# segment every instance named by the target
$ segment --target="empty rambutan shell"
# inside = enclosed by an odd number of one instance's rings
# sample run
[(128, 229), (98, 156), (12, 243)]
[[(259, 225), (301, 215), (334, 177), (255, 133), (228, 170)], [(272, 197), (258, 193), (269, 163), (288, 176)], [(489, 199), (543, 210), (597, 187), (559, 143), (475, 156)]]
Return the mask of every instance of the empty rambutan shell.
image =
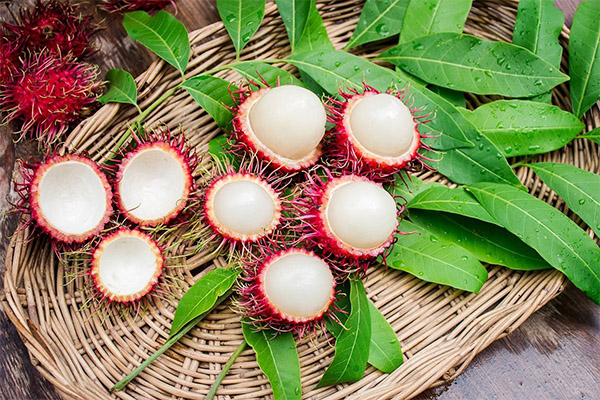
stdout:
[(310, 177), (304, 186), (303, 195), (295, 201), (295, 208), (300, 214), (297, 218), (300, 223), (301, 241), (313, 242), (332, 256), (361, 260), (373, 258), (383, 253), (393, 242), (398, 225), (399, 208), (396, 199), (379, 184), (359, 175), (347, 175), (335, 178), (330, 174), (324, 177), (316, 175)]
[(324, 106), (318, 97), (310, 91), (298, 86), (285, 85), (272, 88), (267, 87), (256, 91), (245, 90), (241, 97), (247, 96), (238, 107), (233, 122), (235, 138), (243, 144), (246, 149), (256, 153), (260, 157), (285, 172), (301, 170), (315, 164), (321, 156), (321, 141), (325, 134), (326, 114)]
[(67, 1), (50, 0), (43, 2), (39, 0), (31, 10), (21, 9), (21, 20), (19, 25), (7, 24), (7, 27), (19, 37), (23, 43), (24, 47), (34, 53), (43, 50), (64, 55), (70, 54), (76, 58), (84, 58), (94, 53), (97, 49), (90, 44), (90, 37), (100, 26), (92, 22), (92, 16), (83, 14), (80, 6)]
[(90, 273), (93, 278), (95, 286), (102, 296), (116, 302), (134, 302), (151, 291), (157, 283), (162, 272), (164, 260), (159, 247), (151, 237), (137, 230), (122, 229), (103, 239), (93, 253), (92, 266)]
[(100, 232), (112, 214), (112, 192), (106, 176), (93, 161), (78, 155), (52, 156), (35, 169), (29, 184), (29, 205), (31, 214), (38, 226), (56, 240), (66, 243), (80, 243), (94, 236)]
[(411, 166), (411, 162), (420, 160), (421, 156), (418, 152), (421, 147), (429, 148), (422, 141), (422, 136), (419, 131), (419, 125), (428, 121), (428, 115), (416, 115), (416, 109), (406, 104), (408, 95), (403, 91), (391, 90), (383, 94), (366, 84), (364, 92), (352, 91), (347, 92), (339, 91), (343, 101), (331, 99), (328, 107), (330, 121), (336, 126), (327, 133), (330, 144), (326, 155), (332, 166), (375, 178), (380, 174), (392, 174)]
[(68, 129), (69, 125), (83, 116), (89, 114), (91, 106), (95, 103), (101, 83), (96, 81), (98, 74), (98, 67), (87, 64), (76, 62), (69, 56), (59, 56), (45, 51), (38, 54), (31, 54), (25, 58), (23, 67), (12, 80), (4, 85), (0, 91), (0, 98), (4, 99), (0, 107), (0, 112), (6, 113), (5, 122), (17, 119), (24, 121), (19, 133), (39, 139), (43, 145), (47, 146), (55, 141)]
[(195, 167), (195, 155), (191, 154), (184, 142), (183, 134), (179, 140), (175, 138), (169, 141), (168, 132), (160, 135), (165, 138), (148, 142), (140, 142), (137, 148), (127, 153), (120, 163), (115, 188), (115, 193), (118, 206), (125, 217), (138, 224), (146, 226), (155, 226), (159, 224), (167, 223), (174, 218), (185, 208), (193, 188), (192, 172)]
[(280, 251), (246, 269), (246, 277), (247, 285), (241, 287), (240, 292), (241, 296), (240, 307), (242, 313), (258, 326), (265, 328), (271, 328), (281, 331), (297, 331), (301, 333), (311, 326), (318, 324), (329, 310), (335, 298), (335, 291), (336, 283), (329, 264), (314, 253), (300, 248), (293, 248)]
[(204, 208), (205, 217), (213, 230), (227, 240), (234, 242), (254, 242), (271, 233), (280, 224), (282, 206), (280, 197), (268, 181), (257, 175), (244, 172), (226, 174), (214, 180), (206, 192)]
[(121, 13), (139, 10), (148, 11), (156, 11), (164, 8), (171, 4), (175, 5), (174, 0), (103, 0), (100, 6), (110, 13), (119, 12)]

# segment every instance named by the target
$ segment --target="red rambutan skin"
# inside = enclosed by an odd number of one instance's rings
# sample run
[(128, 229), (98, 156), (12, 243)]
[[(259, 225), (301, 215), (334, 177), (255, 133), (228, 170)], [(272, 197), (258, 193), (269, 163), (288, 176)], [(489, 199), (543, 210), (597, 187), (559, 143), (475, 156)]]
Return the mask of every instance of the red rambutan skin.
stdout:
[(21, 9), (21, 23), (17, 25), (7, 24), (7, 26), (16, 36), (20, 37), (24, 47), (34, 53), (45, 49), (51, 52), (65, 55), (70, 53), (76, 58), (86, 58), (98, 50), (90, 44), (90, 36), (96, 31), (100, 29), (99, 25), (94, 23), (91, 15), (83, 14), (79, 5), (75, 5), (68, 1), (50, 0), (46, 1), (38, 0), (32, 10)]
[[(252, 86), (261, 87), (257, 84), (250, 81), (247, 86), (234, 93), (234, 100), (236, 100), (237, 106), (233, 120), (233, 130), (232, 135), (240, 146), (238, 153), (248, 152), (256, 155), (261, 159), (266, 161), (273, 167), (284, 173), (289, 173), (305, 169), (316, 164), (322, 155), (322, 147), (320, 144), (307, 156), (300, 160), (292, 160), (281, 157), (263, 145), (253, 133), (249, 120), (249, 115), (251, 107), (266, 93), (270, 90), (270, 87), (264, 87), (258, 90), (251, 90)], [(237, 147), (234, 145), (232, 149), (235, 153)]]
[(107, 11), (113, 13), (122, 13), (140, 10), (151, 12), (166, 8), (169, 4), (175, 6), (174, 0), (103, 0), (101, 7)]
[[(312, 248), (319, 248), (326, 255), (341, 259), (345, 259), (348, 263), (340, 262), (339, 269), (346, 272), (365, 271), (368, 265), (362, 260), (370, 260), (384, 253), (394, 242), (399, 222), (396, 218), (396, 228), (384, 243), (373, 249), (361, 249), (355, 248), (343, 242), (335, 236), (327, 220), (327, 206), (333, 192), (339, 185), (349, 182), (366, 182), (381, 185), (363, 176), (348, 174), (336, 177), (327, 168), (323, 168), (306, 173), (306, 182), (303, 186), (302, 195), (295, 199), (293, 205), (296, 213), (292, 218), (297, 222), (296, 230), (300, 233), (298, 243), (305, 243)], [(398, 216), (403, 212), (403, 206), (399, 205)]]
[[(177, 135), (166, 128), (162, 128), (143, 135), (134, 135), (134, 140), (126, 149), (122, 151), (122, 158), (116, 171), (116, 177), (113, 184), (115, 192), (115, 200), (117, 207), (124, 216), (129, 220), (141, 226), (156, 226), (160, 224), (167, 224), (177, 218), (184, 209), (192, 197), (197, 197), (197, 189), (194, 177), (194, 173), (198, 166), (199, 160), (194, 148), (190, 146), (186, 140), (185, 135), (182, 130)], [(130, 161), (139, 154), (149, 149), (159, 149), (169, 154), (179, 161), (183, 170), (185, 177), (185, 188), (181, 200), (177, 203), (177, 207), (171, 211), (168, 215), (163, 218), (152, 220), (143, 220), (136, 217), (124, 205), (121, 198), (120, 185), (125, 169)]]
[(70, 56), (61, 57), (47, 52), (36, 54), (31, 54), (24, 59), (24, 64), (13, 80), (5, 85), (0, 92), (0, 98), (4, 99), (0, 111), (6, 113), (5, 122), (20, 118), (23, 122), (20, 132), (22, 136), (28, 135), (40, 141), (43, 145), (48, 146), (56, 141), (68, 129), (70, 124), (90, 113), (90, 108), (95, 102), (102, 83), (97, 81), (98, 67), (87, 64), (77, 62)]
[(423, 161), (428, 159), (418, 152), (422, 148), (432, 150), (421, 140), (430, 136), (422, 135), (419, 131), (419, 125), (429, 122), (433, 119), (430, 114), (416, 115), (420, 110), (412, 104), (408, 105), (409, 99), (406, 90), (389, 89), (386, 93), (396, 97), (408, 106), (413, 116), (415, 136), (410, 150), (400, 157), (378, 157), (361, 145), (351, 133), (350, 116), (353, 107), (361, 100), (367, 97), (382, 93), (365, 83), (362, 91), (351, 89), (347, 91), (340, 89), (339, 94), (342, 100), (330, 98), (326, 105), (329, 120), (334, 126), (326, 135), (326, 152), (324, 156), (328, 165), (333, 168), (364, 176), (376, 181), (387, 181), (390, 176), (404, 170), (417, 170), (424, 166), (429, 167)]
[[(164, 266), (164, 260), (161, 249), (155, 241), (149, 236), (136, 229), (129, 229), (123, 228), (103, 238), (94, 252), (92, 258), (92, 267), (90, 270), (90, 275), (94, 282), (94, 286), (102, 296), (112, 302), (133, 304), (154, 289), (158, 282)], [(153, 276), (144, 289), (133, 294), (127, 295), (120, 295), (113, 293), (102, 283), (100, 275), (100, 264), (101, 256), (106, 247), (110, 242), (124, 236), (131, 236), (139, 238), (147, 242), (156, 258), (157, 266)]]
[[(17, 206), (20, 211), (30, 214), (32, 218), (40, 229), (50, 235), (53, 239), (66, 244), (77, 243), (81, 243), (99, 234), (110, 218), (112, 214), (112, 191), (107, 178), (103, 171), (93, 161), (86, 157), (78, 155), (55, 155), (47, 158), (43, 163), (36, 165), (21, 162), (21, 175), (25, 181), (19, 183), (15, 183), (15, 189), (20, 198), (20, 202)], [(45, 173), (53, 166), (57, 164), (71, 161), (83, 163), (92, 168), (101, 181), (105, 191), (106, 197), (106, 210), (102, 219), (95, 228), (79, 235), (65, 234), (59, 231), (48, 222), (41, 211), (38, 200), (39, 196), (39, 187)]]
[[(6, 32), (4, 25), (0, 25), (0, 90), (6, 84), (12, 81), (17, 73), (19, 64), (19, 57), (20, 49), (15, 37)], [(3, 102), (2, 96), (0, 96), (0, 107)]]
[(320, 257), (311, 251), (299, 248), (291, 248), (282, 250), (275, 249), (271, 254), (265, 254), (270, 250), (262, 249), (262, 255), (246, 261), (242, 278), (246, 282), (237, 287), (240, 295), (236, 305), (238, 310), (251, 324), (260, 329), (272, 329), (278, 332), (297, 332), (301, 338), (306, 332), (314, 332), (318, 329), (325, 330), (324, 323), (325, 316), (333, 316), (333, 311), (340, 311), (335, 308), (334, 303), (337, 294), (335, 278), (330, 299), (327, 305), (317, 314), (309, 318), (298, 318), (285, 314), (270, 302), (265, 293), (264, 284), (264, 273), (269, 265), (283, 256), (293, 253), (299, 253), (320, 258), (332, 268), (328, 260)]

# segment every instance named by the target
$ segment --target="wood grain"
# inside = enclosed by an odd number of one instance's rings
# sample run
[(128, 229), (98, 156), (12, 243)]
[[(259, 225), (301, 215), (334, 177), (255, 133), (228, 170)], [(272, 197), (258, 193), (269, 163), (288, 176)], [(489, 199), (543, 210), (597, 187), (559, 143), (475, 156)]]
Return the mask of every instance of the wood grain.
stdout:
[[(451, 384), (425, 392), (417, 399), (495, 399), (518, 398), (553, 399), (600, 399), (600, 390), (596, 381), (600, 375), (600, 310), (580, 292), (572, 287), (532, 316), (516, 331), (509, 336), (496, 342), (476, 357), (475, 361)], [(53, 387), (36, 371), (15, 329), (0, 309), (0, 399), (59, 399)], [(96, 12), (97, 20), (105, 18), (107, 28), (95, 37), (102, 49), (89, 61), (99, 64), (103, 75), (108, 69), (118, 67), (128, 70), (135, 75), (143, 72), (153, 58), (141, 45), (132, 43), (126, 36), (119, 16)], [(7, 200), (15, 197), (8, 188), (16, 157), (29, 157), (36, 151), (31, 144), (20, 143), (15, 146), (12, 142), (10, 127), (0, 127), (0, 213), (8, 208)], [(178, 10), (177, 16), (191, 30), (204, 26), (219, 19), (214, 0), (177, 0)], [(4, 273), (4, 259), (9, 234), (16, 228), (16, 217), (0, 215), (0, 278)], [(30, 5), (34, 0), (0, 2), (0, 21), (13, 21), (18, 7)], [(556, 6), (564, 11), (568, 26), (579, 0), (556, 0)]]

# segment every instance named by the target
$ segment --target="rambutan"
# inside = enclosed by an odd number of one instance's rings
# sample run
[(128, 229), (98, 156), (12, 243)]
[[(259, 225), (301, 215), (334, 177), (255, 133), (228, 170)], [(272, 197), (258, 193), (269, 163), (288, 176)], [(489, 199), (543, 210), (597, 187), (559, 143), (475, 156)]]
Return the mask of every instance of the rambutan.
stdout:
[(171, 4), (175, 6), (174, 0), (103, 0), (101, 7), (107, 11), (113, 13), (117, 12), (122, 13), (140, 10), (151, 12), (163, 9)]
[(391, 89), (383, 94), (365, 83), (363, 91), (353, 90), (346, 91), (340, 90), (339, 94), (342, 100), (330, 99), (328, 103), (329, 121), (335, 125), (327, 134), (326, 157), (330, 166), (354, 173), (368, 176), (373, 179), (382, 178), (412, 167), (426, 158), (418, 151), (422, 148), (432, 150), (421, 141), (425, 136), (419, 133), (419, 125), (432, 121), (430, 114), (416, 115), (419, 109), (410, 104), (406, 90)]
[(313, 330), (322, 324), (325, 315), (331, 314), (332, 308), (336, 293), (336, 282), (328, 262), (314, 253), (300, 248), (291, 248), (284, 250), (278, 251), (265, 258), (257, 257), (245, 267), (243, 276), (245, 283), (239, 286), (240, 298), (237, 305), (238, 310), (254, 325), (260, 329), (273, 329), (279, 331), (297, 331), (301, 336), (307, 331)]
[(287, 85), (272, 87), (267, 87), (252, 91), (251, 84), (238, 92), (241, 100), (236, 109), (233, 121), (233, 136), (242, 145), (245, 150), (256, 154), (262, 159), (284, 172), (296, 171), (315, 165), (322, 153), (320, 143), (325, 133), (326, 115), (324, 106), (319, 98), (312, 92), (299, 86)]
[[(0, 89), (5, 85), (13, 80), (16, 75), (18, 70), (20, 49), (18, 44), (12, 36), (5, 30), (4, 25), (0, 25), (0, 60), (2, 60), (0, 63)], [(3, 97), (0, 96), (0, 106), (3, 102)]]
[(301, 234), (298, 243), (312, 243), (329, 256), (357, 261), (371, 259), (383, 253), (393, 242), (398, 226), (398, 218), (402, 210), (394, 197), (379, 184), (365, 177), (352, 174), (336, 176), (323, 167), (323, 172), (319, 169), (306, 174), (307, 179), (303, 186), (302, 194), (292, 202), (296, 212), (295, 220), (299, 223), (298, 230)]
[(0, 93), (3, 102), (0, 111), (6, 113), (5, 122), (15, 119), (21, 119), (23, 123), (20, 132), (22, 136), (28, 135), (37, 139), (44, 145), (48, 145), (56, 141), (68, 128), (71, 123), (90, 113), (91, 106), (95, 103), (98, 92), (102, 84), (96, 80), (98, 75), (98, 68), (89, 64), (79, 63), (69, 56), (60, 57), (53, 53), (43, 52), (38, 54), (31, 54), (25, 58), (23, 67), (16, 75), (13, 80), (4, 85)]
[(75, 5), (68, 1), (50, 0), (46, 1), (38, 0), (32, 10), (21, 9), (20, 25), (7, 24), (7, 27), (21, 39), (25, 48), (31, 52), (37, 52), (44, 50), (64, 55), (71, 53), (76, 58), (85, 58), (98, 50), (90, 44), (90, 36), (101, 27), (97, 24), (93, 23), (92, 16), (83, 14), (79, 5)]
[(54, 239), (63, 243), (80, 243), (97, 235), (108, 221), (112, 213), (112, 192), (106, 176), (94, 162), (84, 156), (76, 155), (54, 156), (49, 157), (41, 164), (29, 164), (21, 162), (20, 172), (23, 179), (15, 184), (15, 188), (20, 197), (20, 203), (16, 205), (19, 211), (30, 214), (34, 223)]
[(93, 278), (95, 287), (103, 297), (115, 302), (126, 303), (133, 303), (148, 293), (155, 287), (162, 272), (164, 260), (158, 245), (150, 236), (137, 230), (121, 229), (108, 236), (101, 241), (93, 254), (90, 274)]
[(116, 175), (115, 190), (116, 203), (123, 215), (131, 221), (143, 226), (154, 226), (167, 223), (175, 218), (186, 206), (190, 197), (195, 194), (195, 185), (193, 174), (198, 165), (198, 158), (193, 148), (188, 145), (182, 130), (177, 136), (165, 128), (142, 135), (136, 135), (134, 140), (120, 162)]

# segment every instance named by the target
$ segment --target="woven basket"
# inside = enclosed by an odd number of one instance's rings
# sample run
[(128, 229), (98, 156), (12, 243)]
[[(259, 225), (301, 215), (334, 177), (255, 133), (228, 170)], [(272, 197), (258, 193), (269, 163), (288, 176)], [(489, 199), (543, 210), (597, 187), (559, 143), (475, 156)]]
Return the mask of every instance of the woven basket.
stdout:
[[(207, 317), (177, 344), (160, 357), (123, 391), (111, 394), (108, 389), (159, 348), (166, 340), (174, 313), (176, 301), (192, 283), (209, 270), (223, 265), (223, 260), (211, 258), (208, 253), (186, 258), (181, 265), (167, 268), (166, 273), (181, 285), (172, 292), (175, 302), (155, 296), (147, 301), (144, 313), (123, 313), (113, 307), (97, 310), (83, 307), (88, 280), (86, 276), (70, 277), (54, 256), (46, 237), (27, 242), (27, 230), (21, 230), (13, 237), (6, 259), (5, 291), (2, 305), (23, 339), (37, 368), (68, 399), (202, 399), (225, 363), (243, 339), (238, 316), (232, 312), (227, 302)], [(495, 340), (508, 334), (520, 325), (534, 312), (561, 292), (566, 284), (563, 275), (556, 271), (520, 272), (489, 265), (489, 279), (477, 295), (426, 282), (407, 274), (381, 267), (371, 267), (365, 282), (368, 294), (396, 331), (403, 348), (405, 363), (389, 376), (369, 367), (361, 382), (315, 389), (316, 384), (332, 359), (334, 347), (323, 338), (298, 344), (304, 398), (322, 399), (358, 398), (363, 399), (410, 398), (427, 389), (453, 379), (467, 366), (474, 356)], [(104, 107), (74, 130), (62, 150), (86, 150), (100, 163), (136, 115), (135, 108), (110, 104)], [(152, 113), (146, 121), (151, 126), (165, 124), (172, 128), (182, 125), (190, 141), (200, 151), (206, 150), (208, 141), (220, 132), (210, 117), (184, 92), (180, 92)], [(465, 28), (466, 32), (483, 38), (511, 41), (517, 1), (475, 1)], [(216, 23), (190, 34), (193, 52), (187, 73), (190, 77), (234, 60), (234, 49), (221, 23)], [(270, 385), (258, 367), (252, 350), (248, 349), (237, 359), (218, 392), (218, 399), (271, 398)], [(243, 52), (242, 59), (282, 58), (290, 54), (286, 32), (274, 5), (269, 3), (261, 29)], [(334, 3), (322, 2), (319, 7), (329, 34), (336, 48), (342, 48), (354, 29), (363, 3), (349, 0)], [(179, 74), (161, 61), (156, 61), (137, 79), (143, 109), (178, 83)], [(543, 159), (570, 163), (592, 171), (598, 171), (598, 146), (579, 138), (558, 152), (545, 155)], [(567, 212), (565, 204), (528, 170), (523, 168), (517, 173), (531, 193)], [(568, 110), (568, 93), (565, 85), (554, 90), (554, 102)], [(598, 108), (587, 114), (588, 127), (600, 124)], [(382, 45), (370, 45), (361, 49), (361, 55), (382, 51)], [(448, 183), (443, 177), (430, 172), (420, 176), (427, 180)], [(241, 79), (236, 73), (224, 71), (219, 76), (229, 80)], [(468, 97), (472, 106), (489, 100), (481, 97)], [(568, 32), (565, 28), (560, 42), (566, 47)], [(186, 252), (184, 243), (173, 252)], [(290, 65), (282, 67), (297, 73)]]

